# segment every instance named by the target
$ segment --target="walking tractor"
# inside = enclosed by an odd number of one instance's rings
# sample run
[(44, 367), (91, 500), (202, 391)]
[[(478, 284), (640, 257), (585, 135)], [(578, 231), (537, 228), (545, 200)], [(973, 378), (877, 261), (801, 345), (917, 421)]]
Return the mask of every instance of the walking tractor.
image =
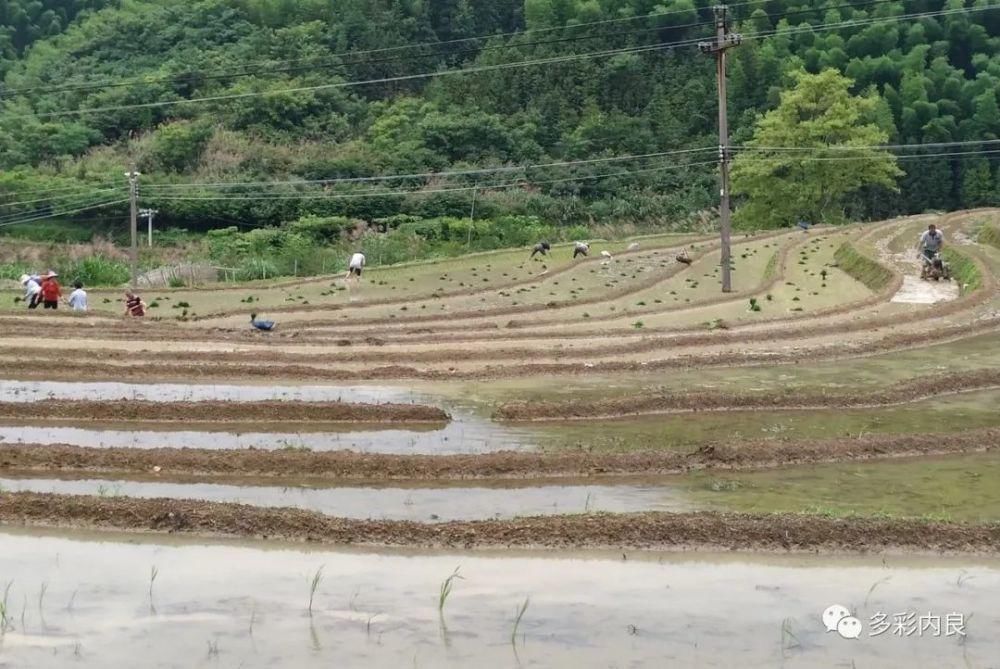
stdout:
[(948, 282), (951, 278), (950, 266), (942, 257), (939, 251), (931, 253), (921, 253), (922, 264), (921, 279), (938, 281), (942, 279)]

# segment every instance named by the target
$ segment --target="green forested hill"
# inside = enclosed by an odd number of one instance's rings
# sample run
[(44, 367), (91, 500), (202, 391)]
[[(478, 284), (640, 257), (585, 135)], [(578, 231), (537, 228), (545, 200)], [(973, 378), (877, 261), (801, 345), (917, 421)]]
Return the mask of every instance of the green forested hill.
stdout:
[[(0, 222), (47, 212), (56, 214), (123, 197), (122, 171), (133, 162), (143, 173), (142, 205), (157, 207), (163, 222), (191, 228), (285, 223), (310, 215), (362, 218), (466, 216), (475, 196), (478, 216), (536, 215), (553, 224), (674, 221), (714, 205), (714, 152), (671, 153), (716, 145), (715, 65), (693, 45), (713, 32), (710, 2), (678, 0), (0, 0), (0, 70), (4, 77), (0, 123), (0, 191), (9, 191)], [(983, 0), (772, 1), (735, 2), (730, 10), (746, 40), (731, 57), (730, 98), (734, 144), (749, 141), (756, 116), (775, 106), (793, 71), (835, 68), (853, 79), (855, 94), (879, 95), (892, 144), (948, 144), (920, 150), (902, 149), (900, 189), (863, 188), (851, 202), (850, 213), (861, 218), (1000, 202), (996, 156), (984, 142), (1000, 137), (1000, 13)], [(443, 171), (473, 172), (449, 177), (268, 186), (257, 182), (335, 180)], [(582, 164), (483, 173), (480, 168), (588, 161)], [(604, 158), (664, 153), (669, 155), (613, 161)], [(198, 185), (238, 182), (237, 188)]]

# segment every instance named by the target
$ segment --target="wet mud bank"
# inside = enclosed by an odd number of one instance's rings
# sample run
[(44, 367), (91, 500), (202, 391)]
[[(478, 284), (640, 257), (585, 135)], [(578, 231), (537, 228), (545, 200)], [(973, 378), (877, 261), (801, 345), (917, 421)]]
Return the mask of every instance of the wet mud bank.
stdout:
[(211, 401), (187, 402), (158, 402), (142, 400), (93, 401), (79, 400), (45, 400), (31, 403), (15, 402), (0, 402), (0, 418), (20, 420), (39, 419), (87, 421), (192, 422), (284, 423), (297, 422), (336, 423), (340, 422), (361, 423), (403, 422), (408, 423), (447, 423), (451, 417), (443, 409), (426, 405), (389, 403), (367, 404), (340, 402), (284, 402), (280, 401), (246, 402)]
[(534, 479), (680, 473), (703, 469), (736, 470), (762, 469), (782, 466), (982, 452), (1000, 449), (1000, 429), (994, 428), (950, 434), (869, 435), (862, 438), (803, 441), (760, 440), (710, 444), (686, 453), (672, 450), (610, 453), (504, 451), (488, 453), (436, 455), (414, 455), (362, 453), (343, 450), (323, 452), (292, 450), (162, 448), (140, 449), (123, 447), (103, 448), (41, 444), (0, 444), (0, 468), (12, 472), (116, 475), (124, 477), (154, 473), (159, 477), (233, 478), (242, 476), (264, 478), (296, 477), (328, 481), (347, 480), (368, 481), (405, 480)]
[(495, 419), (509, 421), (584, 420), (667, 413), (714, 411), (827, 409), (869, 408), (902, 404), (939, 396), (1000, 387), (1000, 369), (984, 369), (962, 373), (924, 376), (875, 391), (855, 392), (797, 389), (752, 393), (724, 393), (709, 391), (636, 395), (624, 398), (589, 402), (514, 402), (501, 405), (494, 414)]
[[(189, 382), (195, 377), (201, 383), (239, 380), (257, 382), (266, 379), (322, 382), (397, 381), (414, 379), (431, 381), (452, 380), (483, 380), (554, 375), (584, 375), (660, 371), (681, 368), (699, 368), (785, 364), (855, 358), (950, 342), (994, 332), (1000, 327), (1000, 318), (988, 317), (971, 323), (945, 327), (932, 327), (921, 333), (890, 334), (882, 338), (856, 342), (847, 341), (837, 346), (800, 347), (793, 350), (734, 351), (721, 353), (681, 355), (641, 362), (608, 360), (589, 363), (572, 360), (528, 364), (515, 357), (509, 363), (487, 364), (480, 368), (464, 369), (437, 367), (419, 367), (421, 354), (408, 355), (406, 364), (374, 365), (363, 370), (298, 364), (287, 361), (283, 355), (270, 352), (244, 354), (243, 361), (258, 355), (258, 363), (192, 360), (172, 363), (152, 361), (138, 366), (109, 361), (80, 362), (68, 357), (53, 357), (43, 350), (24, 351), (30, 362), (0, 352), (0, 377), (19, 380), (114, 381), (175, 380)], [(797, 337), (809, 334), (776, 330), (750, 337), (773, 342), (794, 342)], [(735, 344), (738, 339), (713, 333), (696, 337), (703, 345)], [(689, 345), (675, 345), (672, 339), (654, 342), (670, 352)], [(643, 349), (646, 340), (637, 340), (632, 346)], [(565, 356), (576, 356), (580, 352), (566, 351)]]
[(708, 512), (680, 513), (653, 512), (618, 514), (591, 514), (480, 521), (460, 521), (432, 524), (404, 521), (353, 520), (287, 508), (271, 509), (235, 504), (157, 499), (148, 500), (28, 493), (8, 493), (0, 496), (0, 524), (18, 526), (63, 527), (301, 541), (340, 545), (487, 548), (513, 547), (662, 549), (685, 550), (697, 548), (794, 552), (798, 551), (867, 552), (890, 550), (943, 553), (1000, 554), (1000, 523), (968, 524), (917, 520), (855, 517), (839, 519), (812, 515), (780, 514), (757, 515)]

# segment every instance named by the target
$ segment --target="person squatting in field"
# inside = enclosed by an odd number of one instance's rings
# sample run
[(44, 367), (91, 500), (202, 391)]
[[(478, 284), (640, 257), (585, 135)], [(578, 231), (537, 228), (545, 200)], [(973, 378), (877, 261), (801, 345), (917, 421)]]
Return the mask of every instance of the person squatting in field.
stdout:
[(146, 303), (137, 295), (131, 291), (126, 291), (124, 300), (125, 310), (124, 315), (131, 317), (144, 317), (147, 307)]
[(74, 290), (70, 295), (67, 303), (73, 311), (88, 311), (88, 304), (87, 293), (83, 288), (83, 283), (78, 280), (74, 282)]
[(590, 248), (590, 244), (588, 243), (577, 241), (574, 245), (574, 253), (573, 258), (575, 259), (581, 255), (587, 258)]
[(533, 248), (531, 255), (529, 259), (533, 259), (535, 255), (540, 254), (543, 256), (547, 255), (551, 249), (551, 245), (546, 241), (542, 241), (535, 245)]

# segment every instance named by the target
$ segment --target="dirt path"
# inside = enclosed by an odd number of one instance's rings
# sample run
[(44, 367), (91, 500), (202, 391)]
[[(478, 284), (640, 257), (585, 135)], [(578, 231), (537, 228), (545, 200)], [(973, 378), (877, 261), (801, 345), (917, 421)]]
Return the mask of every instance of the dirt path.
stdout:
[(59, 473), (83, 476), (150, 477), (166, 480), (193, 477), (208, 481), (241, 477), (328, 481), (446, 480), (591, 478), (656, 474), (676, 474), (703, 469), (746, 470), (795, 465), (982, 452), (1000, 449), (1000, 427), (950, 434), (867, 435), (856, 439), (802, 440), (751, 440), (707, 445), (692, 451), (669, 450), (630, 452), (590, 453), (581, 451), (539, 452), (506, 451), (469, 455), (400, 455), (360, 453), (348, 451), (333, 452), (185, 449), (90, 448), (53, 444), (0, 444), (0, 468), (9, 473)]
[(895, 253), (889, 249), (890, 238), (879, 239), (875, 246), (880, 261), (895, 268), (903, 274), (903, 283), (891, 300), (896, 303), (925, 305), (956, 300), (961, 295), (957, 281), (928, 281), (920, 278), (921, 262), (917, 257), (917, 250)]
[(991, 554), (1000, 553), (1000, 523), (968, 524), (884, 518), (832, 518), (823, 516), (782, 514), (758, 515), (710, 512), (666, 513), (589, 514), (430, 524), (401, 521), (352, 520), (292, 509), (275, 509), (233, 504), (161, 499), (137, 499), (8, 492), (0, 497), (0, 523), (8, 525), (187, 534), (306, 542), (341, 545), (473, 548), (591, 548), (679, 550), (710, 549), (795, 552), (805, 551), (866, 552), (889, 550)]

